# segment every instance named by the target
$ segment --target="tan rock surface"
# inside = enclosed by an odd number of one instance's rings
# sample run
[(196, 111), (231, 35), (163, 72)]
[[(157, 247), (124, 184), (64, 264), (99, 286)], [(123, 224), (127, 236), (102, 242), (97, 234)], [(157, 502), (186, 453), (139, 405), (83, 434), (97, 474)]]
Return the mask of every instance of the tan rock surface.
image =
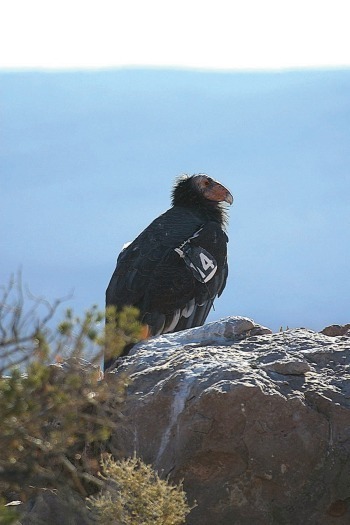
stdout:
[(109, 378), (129, 370), (132, 380), (124, 410), (125, 428), (122, 434), (116, 437), (112, 445), (126, 455), (136, 454), (176, 481), (182, 479), (190, 501), (197, 500), (197, 505), (188, 518), (189, 525), (260, 525), (278, 524), (344, 525), (350, 522), (350, 340), (343, 337), (331, 337), (305, 329), (298, 329), (272, 334), (266, 329), (245, 318), (228, 318), (222, 321), (176, 334), (165, 335), (139, 345)]

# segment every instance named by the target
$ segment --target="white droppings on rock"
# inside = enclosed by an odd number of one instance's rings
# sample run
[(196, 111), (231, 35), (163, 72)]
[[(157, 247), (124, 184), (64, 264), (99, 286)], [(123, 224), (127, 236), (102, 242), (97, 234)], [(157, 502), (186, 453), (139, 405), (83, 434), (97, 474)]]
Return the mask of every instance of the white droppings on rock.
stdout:
[(171, 407), (171, 412), (168, 425), (166, 427), (162, 436), (161, 441), (156, 459), (156, 465), (158, 465), (161, 460), (163, 455), (166, 451), (174, 430), (177, 426), (178, 419), (179, 415), (183, 412), (192, 384), (196, 377), (194, 373), (190, 376), (185, 376), (177, 389), (174, 393), (173, 401)]

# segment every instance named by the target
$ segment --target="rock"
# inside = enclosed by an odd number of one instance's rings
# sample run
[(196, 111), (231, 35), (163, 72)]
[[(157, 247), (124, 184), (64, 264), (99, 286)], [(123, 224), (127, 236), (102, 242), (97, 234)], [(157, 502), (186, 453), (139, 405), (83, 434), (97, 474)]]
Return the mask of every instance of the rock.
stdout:
[(319, 332), (332, 337), (339, 336), (345, 336), (350, 337), (350, 324), (343, 325), (339, 325), (335, 324), (337, 325), (332, 325), (328, 326), (321, 331), (322, 332)]
[(43, 491), (43, 493), (23, 505), (20, 511), (24, 513), (16, 525), (93, 525), (95, 522), (91, 517), (85, 507), (85, 501), (78, 497), (74, 500), (70, 497), (57, 496), (54, 492), (48, 491)]
[(249, 319), (231, 317), (218, 322), (175, 334), (168, 334), (137, 345), (129, 356), (120, 360), (120, 367), (105, 376), (110, 381), (126, 372), (132, 376), (123, 410), (124, 418), (123, 429), (113, 437), (111, 446), (125, 456), (136, 454), (174, 481), (182, 480), (190, 502), (197, 501), (197, 507), (189, 514), (188, 525), (334, 525), (349, 525), (350, 518), (350, 340), (343, 337), (332, 337), (304, 329), (295, 329), (273, 334)]

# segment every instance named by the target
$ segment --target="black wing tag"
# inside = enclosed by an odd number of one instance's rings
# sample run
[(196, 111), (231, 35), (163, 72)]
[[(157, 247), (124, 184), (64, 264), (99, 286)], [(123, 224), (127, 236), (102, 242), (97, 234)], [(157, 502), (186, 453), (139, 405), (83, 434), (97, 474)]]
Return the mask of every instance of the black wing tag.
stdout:
[(217, 270), (217, 263), (214, 257), (202, 247), (191, 246), (190, 242), (186, 242), (180, 247), (174, 250), (183, 258), (185, 263), (191, 270), (195, 278), (202, 283), (208, 282), (215, 274)]

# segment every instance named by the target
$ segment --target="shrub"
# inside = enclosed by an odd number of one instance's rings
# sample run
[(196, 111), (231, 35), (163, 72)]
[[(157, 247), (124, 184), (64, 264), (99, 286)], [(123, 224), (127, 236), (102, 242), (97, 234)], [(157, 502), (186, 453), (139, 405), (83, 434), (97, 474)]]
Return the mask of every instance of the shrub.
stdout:
[[(109, 307), (107, 313), (108, 320), (106, 332), (104, 328), (105, 315), (93, 307), (80, 317), (67, 310), (62, 321), (55, 327), (53, 320), (61, 301), (57, 301), (52, 305), (27, 293), (30, 305), (26, 304), (20, 279), (16, 282), (13, 278), (7, 287), (3, 287), (0, 302), (0, 422), (0, 523), (12, 524), (18, 517), (18, 513), (5, 504), (17, 499), (26, 504), (47, 491), (79, 507), (88, 520), (88, 507), (99, 513), (104, 523), (147, 524), (179, 524), (188, 510), (181, 486), (175, 487), (160, 479), (154, 471), (135, 458), (116, 463), (109, 454), (102, 462), (104, 476), (99, 476), (101, 454), (109, 450), (108, 440), (112, 432), (116, 434), (121, 423), (120, 408), (128, 381), (126, 376), (110, 381), (104, 381), (100, 366), (105, 348), (110, 356), (118, 356), (124, 345), (139, 340), (142, 327), (137, 319), (138, 311), (130, 307), (119, 313)], [(86, 507), (86, 498), (95, 494)]]
[(102, 477), (106, 483), (105, 487), (97, 496), (93, 496), (89, 499), (91, 507), (97, 512), (98, 522), (102, 525), (109, 525), (113, 524), (124, 525), (179, 525), (184, 523), (186, 516), (191, 510), (187, 503), (186, 496), (181, 485), (172, 485), (166, 480), (162, 480), (154, 470), (136, 457), (115, 462), (111, 455), (102, 459)]

